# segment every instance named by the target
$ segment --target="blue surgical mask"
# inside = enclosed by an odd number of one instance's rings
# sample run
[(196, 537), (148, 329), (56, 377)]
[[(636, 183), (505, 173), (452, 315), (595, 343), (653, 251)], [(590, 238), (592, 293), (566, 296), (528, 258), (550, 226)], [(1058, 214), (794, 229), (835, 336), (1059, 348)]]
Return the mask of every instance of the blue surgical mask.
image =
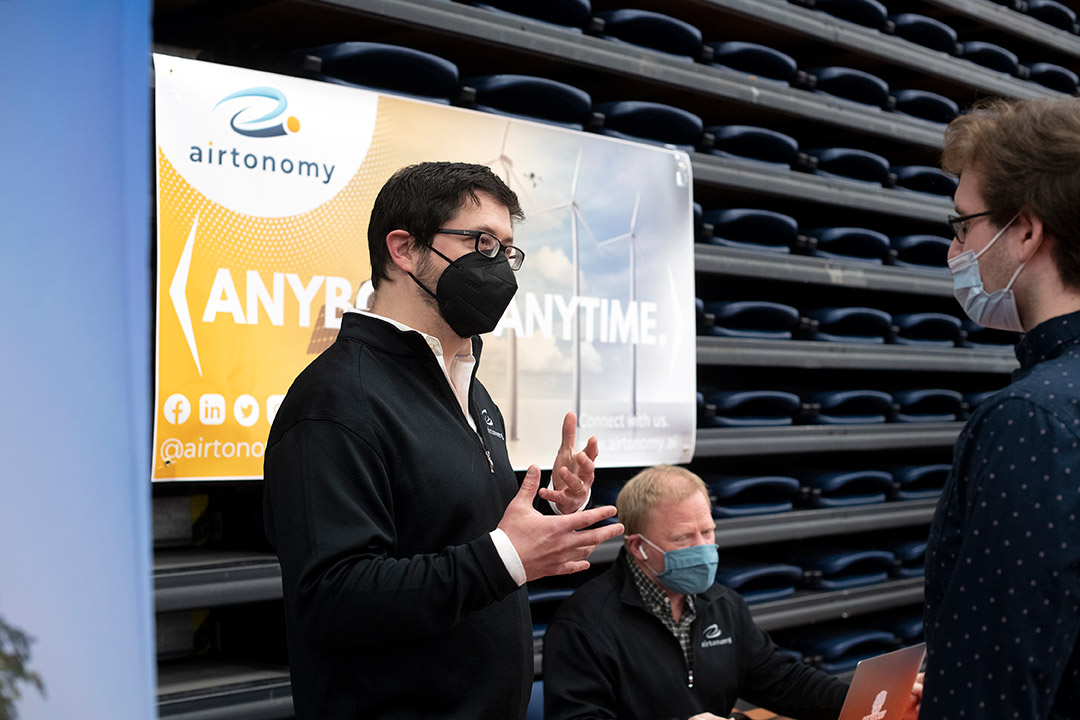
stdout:
[(971, 250), (967, 250), (948, 260), (948, 264), (953, 277), (954, 295), (970, 319), (981, 327), (1020, 332), (1024, 332), (1019, 316), (1014, 292), (1010, 289), (1026, 263), (1021, 263), (1005, 287), (988, 294), (983, 286), (978, 260), (1003, 234), (1019, 215), (1017, 214), (1004, 226), (978, 254)]
[[(656, 575), (657, 580), (671, 591), (682, 594), (694, 594), (704, 592), (714, 583), (718, 562), (717, 544), (705, 544), (664, 551), (641, 534), (641, 539), (662, 553), (665, 571)], [(642, 549), (642, 557), (647, 557)]]

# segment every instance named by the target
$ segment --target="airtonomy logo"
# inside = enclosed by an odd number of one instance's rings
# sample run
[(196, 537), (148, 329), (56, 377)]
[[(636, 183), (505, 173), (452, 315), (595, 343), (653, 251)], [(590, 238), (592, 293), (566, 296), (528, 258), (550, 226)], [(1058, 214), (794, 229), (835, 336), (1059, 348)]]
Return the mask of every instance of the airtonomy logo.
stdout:
[[(275, 137), (300, 132), (300, 121), (296, 116), (290, 116), (276, 123), (272, 122), (285, 114), (288, 104), (288, 100), (283, 92), (273, 87), (264, 86), (249, 88), (232, 93), (215, 103), (214, 110), (226, 103), (227, 109), (235, 110), (229, 121), (230, 127), (237, 133), (247, 137), (260, 138)], [(265, 114), (258, 114), (269, 107)]]

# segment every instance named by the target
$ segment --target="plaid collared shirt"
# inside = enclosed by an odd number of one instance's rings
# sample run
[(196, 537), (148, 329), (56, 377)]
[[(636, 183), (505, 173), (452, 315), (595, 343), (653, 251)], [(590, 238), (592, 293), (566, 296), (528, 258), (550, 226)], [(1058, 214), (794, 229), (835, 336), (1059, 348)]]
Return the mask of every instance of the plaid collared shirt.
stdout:
[(670, 600), (663, 589), (648, 577), (627, 554), (624, 558), (629, 567), (637, 589), (648, 610), (671, 632), (680, 644), (688, 672), (688, 686), (693, 687), (693, 651), (690, 627), (696, 617), (696, 613), (693, 595), (684, 595), (684, 605), (680, 620), (676, 622), (673, 616)]

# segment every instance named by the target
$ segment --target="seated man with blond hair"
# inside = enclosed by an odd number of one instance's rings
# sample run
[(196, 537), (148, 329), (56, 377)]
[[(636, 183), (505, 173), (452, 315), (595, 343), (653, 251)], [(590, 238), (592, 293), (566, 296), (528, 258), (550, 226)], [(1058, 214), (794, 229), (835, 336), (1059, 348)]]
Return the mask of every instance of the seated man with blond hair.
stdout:
[(676, 466), (659, 466), (642, 471), (628, 482), (617, 498), (618, 517), (625, 527), (624, 547), (612, 567), (577, 590), (559, 609), (545, 635), (543, 663), (546, 719), (617, 718), (621, 720), (717, 720), (728, 715), (738, 697), (801, 720), (836, 720), (847, 693), (847, 684), (786, 654), (754, 622), (745, 602), (737, 593), (713, 582), (718, 558), (710, 500), (704, 482), (692, 472)]

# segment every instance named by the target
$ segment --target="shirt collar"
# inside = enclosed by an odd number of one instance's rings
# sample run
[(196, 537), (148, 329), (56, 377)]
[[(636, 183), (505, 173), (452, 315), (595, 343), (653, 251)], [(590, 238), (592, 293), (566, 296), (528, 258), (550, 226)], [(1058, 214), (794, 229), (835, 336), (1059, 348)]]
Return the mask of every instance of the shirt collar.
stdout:
[(1052, 318), (1041, 323), (1026, 334), (1016, 346), (1015, 353), (1023, 372), (1040, 363), (1059, 355), (1071, 346), (1080, 342), (1080, 311)]
[[(624, 559), (629, 567), (636, 588), (647, 608), (651, 612), (658, 617), (666, 616), (670, 618), (672, 613), (669, 600), (665, 591), (655, 582), (648, 577), (633, 560), (628, 553), (624, 553)], [(692, 614), (694, 610), (694, 598), (690, 595), (685, 595), (686, 611)]]

